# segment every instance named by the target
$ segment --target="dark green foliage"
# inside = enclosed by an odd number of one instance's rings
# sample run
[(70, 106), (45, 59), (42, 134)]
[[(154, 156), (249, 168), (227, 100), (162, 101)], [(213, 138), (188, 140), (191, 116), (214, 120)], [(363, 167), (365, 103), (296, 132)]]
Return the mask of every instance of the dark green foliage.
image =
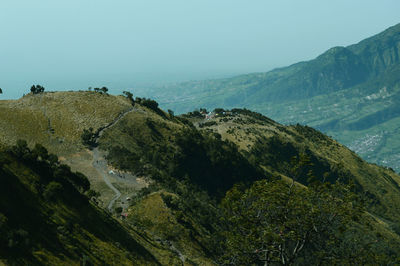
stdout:
[(47, 159), (48, 159), (49, 164), (53, 166), (57, 165), (59, 161), (58, 158), (58, 156), (54, 154), (49, 154)]
[(3, 92), (1, 88), (0, 89), (0, 94), (4, 93)]
[[(43, 161), (48, 159), (49, 157), (49, 155), (47, 149), (40, 144), (37, 143), (32, 151), (33, 156), (39, 160), (43, 160)], [(56, 159), (53, 156), (52, 160)]]
[(31, 89), (29, 90), (34, 94), (38, 94), (44, 92), (45, 88), (43, 86), (39, 85), (32, 85)]
[(134, 106), (135, 102), (135, 100), (133, 98), (133, 94), (131, 92), (127, 91), (123, 91), (123, 94), (127, 97), (125, 98), (129, 99), (133, 106)]
[(107, 94), (108, 90), (108, 88), (104, 86), (100, 89), (103, 93)]
[(237, 182), (247, 182), (256, 180), (262, 178), (264, 174), (261, 170), (249, 163), (239, 152), (236, 145), (230, 142), (221, 140), (213, 136), (203, 135), (196, 130), (188, 129), (177, 137), (177, 143), (180, 148), (180, 152), (174, 156), (175, 160), (174, 165), (171, 175), (180, 178), (188, 177), (191, 181), (207, 191), (212, 195), (220, 195), (230, 188)]
[[(108, 90), (108, 88), (104, 86), (100, 88), (96, 87), (92, 89), (96, 92), (107, 94)], [(90, 89), (91, 91), (91, 87), (89, 87)]]
[(235, 108), (230, 111), (234, 114), (240, 114), (248, 116), (256, 119), (256, 120), (265, 122), (270, 123), (274, 123), (276, 122), (267, 117), (259, 113), (249, 110), (245, 108), (241, 109), (237, 108)]
[(26, 154), (29, 152), (28, 144), (27, 144), (26, 140), (24, 140), (18, 139), (16, 145), (11, 148), (12, 152), (19, 158), (21, 158)]
[(166, 118), (165, 114), (159, 107), (159, 103), (154, 100), (146, 98), (142, 98), (136, 97), (135, 102), (141, 104), (141, 105), (146, 107), (150, 109), (159, 115), (165, 118)]
[[(378, 254), (374, 253), (371, 245), (376, 243), (376, 238), (368, 239), (353, 230), (354, 222), (360, 223), (359, 218), (363, 216), (363, 208), (358, 203), (356, 195), (350, 191), (351, 187), (341, 184), (319, 183), (311, 186), (307, 189), (301, 188), (291, 183), (278, 180), (266, 181), (257, 181), (248, 189), (244, 191), (237, 187), (228, 192), (222, 204), (225, 214), (226, 230), (223, 234), (226, 238), (223, 250), (223, 260), (226, 264), (243, 265), (255, 265), (259, 263), (289, 265), (305, 264), (310, 265), (331, 264), (363, 264), (367, 263), (378, 264)], [(358, 242), (354, 242), (354, 238), (357, 238)]]
[(90, 183), (87, 177), (83, 174), (79, 172), (75, 172), (74, 174), (70, 175), (70, 180), (81, 192), (85, 192), (89, 190), (90, 188)]
[[(317, 156), (307, 149), (303, 147), (296, 146), (276, 135), (269, 138), (262, 137), (257, 139), (256, 143), (254, 144), (249, 153), (249, 158), (254, 164), (266, 166), (287, 176), (295, 178), (297, 182), (307, 185), (309, 182), (307, 175), (310, 171), (320, 178), (327, 182), (335, 183), (338, 179), (342, 182), (348, 182), (349, 179), (353, 179), (351, 174), (343, 171), (339, 165), (335, 167), (325, 159)], [(292, 170), (293, 160), (300, 160), (304, 155), (308, 156), (309, 163), (301, 168), (298, 173), (293, 173)]]
[(189, 118), (204, 118), (203, 114), (198, 110), (193, 110), (195, 111), (189, 112), (187, 113), (182, 115), (182, 117)]
[(94, 147), (96, 144), (96, 134), (93, 130), (93, 128), (88, 128), (90, 129), (84, 129), (82, 135), (81, 134), (82, 143), (87, 146), (90, 147)]
[(208, 127), (212, 126), (217, 125), (217, 122), (215, 121), (206, 121), (208, 122), (201, 123), (199, 124), (199, 128)]
[(136, 172), (134, 173), (138, 173), (142, 170), (142, 166), (140, 163), (140, 155), (130, 151), (127, 149), (120, 146), (113, 146), (109, 151), (108, 156), (107, 154), (107, 159), (120, 169), (125, 170), (130, 170)]
[(63, 188), (61, 184), (57, 182), (51, 181), (46, 187), (43, 193), (43, 197), (47, 200), (53, 200), (57, 198), (61, 193)]
[(95, 199), (99, 197), (100, 197), (101, 194), (98, 192), (94, 190), (90, 189), (86, 192), (87, 197), (90, 199), (94, 198)]
[(222, 108), (215, 108), (214, 111), (215, 114), (217, 114), (221, 115), (225, 110)]
[(60, 183), (66, 190), (73, 191), (72, 186), (82, 192), (84, 192), (90, 189), (90, 183), (86, 176), (78, 172), (72, 173), (69, 166), (59, 163), (57, 155), (49, 154), (46, 148), (40, 144), (35, 145), (34, 149), (30, 150), (25, 140), (18, 140), (16, 145), (11, 147), (9, 151), (34, 169), (40, 172), (41, 182), (45, 185), (53, 181)]
[(158, 109), (158, 104), (155, 100), (143, 98), (140, 100), (140, 104), (147, 107), (152, 110), (155, 111), (159, 110)]

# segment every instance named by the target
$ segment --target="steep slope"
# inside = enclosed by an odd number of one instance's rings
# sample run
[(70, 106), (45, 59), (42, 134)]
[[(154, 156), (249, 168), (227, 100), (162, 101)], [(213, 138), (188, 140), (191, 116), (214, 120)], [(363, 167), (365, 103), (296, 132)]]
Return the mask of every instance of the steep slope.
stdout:
[[(333, 182), (338, 179), (346, 182), (350, 180), (356, 183), (359, 190), (368, 195), (370, 203), (369, 207), (371, 212), (389, 221), (395, 222), (400, 218), (398, 209), (394, 207), (393, 202), (400, 201), (400, 177), (392, 170), (367, 163), (346, 147), (310, 127), (297, 125), (293, 126), (283, 126), (259, 114), (246, 110), (234, 109), (227, 115), (221, 115), (211, 120), (199, 120), (195, 123), (202, 128), (200, 130), (210, 131), (221, 134), (222, 138), (233, 142), (241, 148), (241, 152), (251, 161), (263, 167), (272, 175), (277, 175), (289, 177), (293, 175), (290, 171), (291, 158), (303, 153), (309, 155), (312, 165), (309, 169), (318, 177), (327, 181)], [(297, 181), (307, 186), (306, 174), (308, 169), (305, 169), (302, 176)]]
[(131, 261), (136, 261), (137, 265), (158, 264), (157, 260), (138, 241), (144, 241), (141, 236), (134, 232), (130, 232), (110, 216), (90, 202), (88, 198), (78, 191), (77, 183), (72, 181), (78, 177), (66, 167), (54, 161), (50, 162), (39, 158), (31, 157), (34, 153), (28, 150), (21, 151), (16, 148), (17, 153), (0, 151), (0, 262), (12, 265), (85, 265), (90, 264), (94, 265), (105, 264), (131, 265)]
[[(312, 165), (303, 169), (296, 180), (304, 185), (308, 185), (307, 173), (310, 169), (321, 180), (332, 182), (339, 180), (343, 182), (354, 182), (357, 192), (364, 197), (374, 229), (369, 233), (385, 235), (384, 240), (374, 248), (383, 252), (389, 251), (397, 255), (398, 232), (399, 210), (396, 202), (400, 202), (400, 177), (391, 170), (367, 163), (347, 148), (312, 128), (300, 126), (283, 126), (259, 114), (247, 110), (236, 109), (216, 114), (215, 118), (206, 119), (199, 113), (192, 113), (179, 117), (154, 115), (152, 111), (145, 113), (132, 113), (118, 123), (100, 139), (100, 147), (109, 151), (108, 158), (115, 167), (149, 176), (155, 182), (141, 195), (135, 197), (135, 201), (128, 209), (128, 222), (138, 225), (142, 230), (151, 231), (161, 239), (167, 238), (170, 245), (176, 248), (183, 257), (188, 256), (194, 261), (193, 250), (187, 248), (186, 233), (197, 239), (194, 248), (205, 254), (211, 253), (216, 247), (206, 239), (217, 232), (218, 226), (213, 216), (219, 216), (213, 210), (212, 198), (217, 198), (237, 182), (251, 182), (260, 178), (279, 177), (287, 180), (292, 177), (292, 158), (304, 154), (310, 157)], [(195, 124), (201, 135), (195, 135), (193, 129), (185, 119), (188, 119)], [(160, 214), (156, 216), (154, 210)]]
[[(151, 90), (147, 92), (137, 91), (141, 94), (149, 93), (161, 102), (161, 106), (180, 112), (186, 112), (203, 107), (211, 109), (218, 107), (245, 107), (262, 113), (282, 123), (301, 123), (315, 127), (336, 138), (356, 151), (367, 160), (400, 170), (400, 147), (395, 138), (398, 127), (396, 122), (399, 116), (398, 104), (400, 85), (400, 23), (381, 33), (348, 47), (333, 47), (313, 60), (299, 63), (265, 73), (257, 73), (239, 76), (227, 79), (192, 82), (171, 85), (164, 88)], [(371, 138), (376, 140), (371, 143), (367, 140)]]

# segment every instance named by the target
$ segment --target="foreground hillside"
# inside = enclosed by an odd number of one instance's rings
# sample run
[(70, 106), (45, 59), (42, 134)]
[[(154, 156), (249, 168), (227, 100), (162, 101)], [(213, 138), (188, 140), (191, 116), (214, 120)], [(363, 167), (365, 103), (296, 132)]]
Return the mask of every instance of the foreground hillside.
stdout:
[(36, 149), (31, 151), (25, 146), (20, 144), (9, 151), (0, 153), (0, 262), (12, 265), (92, 265), (108, 264), (129, 265), (134, 261), (138, 264), (157, 264), (157, 260), (139, 243), (138, 239), (144, 242), (143, 236), (128, 230), (102, 210), (95, 206), (82, 192), (89, 189), (84, 177), (70, 171), (68, 167), (57, 162), (44, 159), (45, 155), (35, 156)]
[[(110, 95), (96, 92), (57, 92), (28, 95), (16, 101), (0, 101), (1, 121), (5, 121), (1, 139), (4, 152), (0, 177), (5, 180), (0, 209), (5, 230), (14, 230), (17, 240), (21, 229), (24, 236), (33, 234), (33, 240), (22, 260), (47, 265), (65, 261), (69, 264), (78, 263), (85, 253), (95, 265), (120, 260), (119, 264), (135, 262), (168, 265), (258, 264), (267, 259), (275, 262), (290, 261), (290, 264), (394, 263), (399, 256), (400, 188), (400, 177), (391, 170), (367, 163), (347, 148), (312, 128), (301, 126), (284, 126), (260, 114), (243, 109), (225, 110), (217, 109), (208, 117), (198, 111), (179, 116), (164, 112), (153, 100)], [(49, 240), (18, 219), (24, 212), (41, 228), (55, 228)], [(33, 156), (24, 156), (11, 147), (17, 139), (26, 139), (28, 146), (19, 141), (17, 146), (32, 151)], [(20, 256), (9, 257), (5, 241), (0, 258), (7, 262), (19, 261)], [(65, 178), (58, 179), (58, 168), (61, 162), (70, 166)], [(58, 236), (69, 219), (74, 222), (73, 230), (65, 233), (65, 238)], [(47, 200), (45, 192), (55, 186), (54, 200)], [(39, 142), (59, 158), (60, 162), (45, 152)], [(81, 239), (85, 234), (90, 236), (90, 244)], [(266, 251), (263, 243), (270, 243), (271, 252)], [(72, 247), (83, 247), (86, 252), (80, 253)], [(50, 185), (51, 181), (63, 184), (61, 188), (57, 185)], [(242, 232), (246, 232), (252, 237), (243, 238)], [(283, 242), (288, 250), (279, 250)], [(64, 251), (51, 249), (52, 244)], [(31, 126), (38, 130), (29, 130)]]
[(302, 123), (317, 128), (345, 144), (369, 161), (394, 168), (396, 172), (400, 170), (400, 144), (398, 140), (399, 125), (400, 73), (400, 23), (380, 33), (357, 44), (346, 47), (333, 47), (313, 60), (273, 70), (269, 72), (244, 75), (226, 79), (190, 82), (175, 84), (163, 88), (139, 92), (143, 95), (149, 93), (161, 102), (162, 106), (180, 113), (194, 110), (195, 108), (244, 107), (260, 112), (284, 124)]

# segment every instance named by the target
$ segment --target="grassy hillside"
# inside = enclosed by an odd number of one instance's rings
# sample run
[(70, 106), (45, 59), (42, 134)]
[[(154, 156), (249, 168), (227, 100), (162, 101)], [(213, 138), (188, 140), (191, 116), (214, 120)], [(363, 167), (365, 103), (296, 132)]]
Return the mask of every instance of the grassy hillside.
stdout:
[[(368, 230), (358, 229), (346, 237), (365, 237), (373, 242), (368, 244), (374, 254), (383, 254), (385, 261), (393, 261), (399, 255), (400, 177), (391, 170), (366, 163), (353, 152), (334, 140), (309, 127), (299, 126), (284, 126), (258, 113), (243, 109), (219, 110), (213, 118), (207, 119), (197, 111), (179, 117), (162, 111), (155, 102), (147, 99), (137, 99), (133, 102), (123, 97), (89, 92), (31, 94), (17, 101), (3, 102), (3, 116), (18, 108), (22, 111), (5, 127), (3, 146), (11, 142), (7, 138), (28, 138), (33, 156), (24, 156), (20, 149), (14, 150), (15, 155), (3, 153), (0, 177), (17, 181), (1, 187), (4, 191), (4, 200), (0, 201), (0, 211), (4, 217), (5, 230), (15, 232), (15, 241), (20, 242), (20, 237), (32, 234), (32, 228), (18, 221), (19, 210), (34, 210), (31, 219), (40, 227), (56, 228), (55, 234), (63, 231), (62, 226), (71, 220), (79, 230), (64, 234), (66, 238), (43, 239), (40, 235), (34, 235), (35, 243), (23, 259), (41, 264), (52, 264), (65, 261), (72, 265), (84, 257), (72, 247), (83, 247), (93, 264), (102, 264), (101, 258), (106, 261), (121, 260), (121, 264), (137, 260), (141, 263), (169, 265), (212, 265), (217, 263), (224, 252), (221, 248), (227, 243), (222, 233), (227, 227), (220, 202), (233, 187), (248, 188), (256, 181), (283, 180), (289, 181), (294, 178), (298, 187), (303, 190), (310, 186), (309, 171), (319, 180), (333, 183), (338, 180), (344, 183), (354, 183), (356, 193), (365, 201), (366, 211), (362, 211), (363, 220), (368, 221)], [(63, 166), (66, 174), (61, 176), (53, 156), (43, 154), (42, 146), (33, 147), (36, 138), (45, 141), (49, 134), (46, 130), (31, 132), (19, 125), (22, 118), (40, 125), (41, 98), (46, 99), (46, 115), (57, 121), (70, 121), (70, 127), (53, 131), (58, 136), (69, 140), (72, 146), (61, 150), (63, 143), (47, 142), (49, 151), (60, 156), (61, 162), (68, 164), (72, 170)], [(78, 170), (86, 174), (92, 189), (102, 194), (93, 196), (98, 203), (98, 207), (80, 193), (88, 188), (81, 174), (73, 174)], [(99, 133), (91, 147), (82, 143), (82, 132), (90, 127)], [(65, 114), (56, 108), (61, 101), (75, 103), (65, 107)], [(61, 251), (50, 250), (53, 241), (61, 241)], [(44, 197), (54, 189), (59, 197), (49, 201)], [(45, 252), (43, 261), (37, 258), (35, 251)], [(84, 110), (76, 111), (76, 106), (85, 106), (91, 115), (86, 114)], [(310, 164), (301, 164), (300, 159), (305, 154)], [(7, 251), (1, 257), (12, 261), (19, 258), (7, 256)], [(61, 183), (64, 190), (57, 185), (50, 185), (51, 181)], [(83, 235), (89, 235), (91, 244), (80, 239), (87, 239)], [(27, 192), (19, 195), (23, 185)], [(30, 104), (16, 104), (30, 100)], [(109, 209), (108, 215), (100, 207)]]
[(0, 142), (7, 144), (13, 144), (19, 139), (26, 139), (30, 144), (37, 143), (41, 143), (51, 151), (60, 155), (69, 155), (82, 149), (81, 136), (83, 129), (92, 127), (97, 129), (109, 123), (122, 112), (127, 110), (132, 107), (128, 100), (124, 97), (110, 97), (109, 95), (92, 92), (49, 92), (34, 95), (28, 94), (18, 100), (0, 101), (0, 123), (2, 130), (0, 133)]

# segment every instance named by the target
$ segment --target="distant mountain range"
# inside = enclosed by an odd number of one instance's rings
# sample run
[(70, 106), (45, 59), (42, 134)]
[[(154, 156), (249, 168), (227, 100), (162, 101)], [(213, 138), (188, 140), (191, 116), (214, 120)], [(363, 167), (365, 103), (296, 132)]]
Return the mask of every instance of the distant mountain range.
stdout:
[[(224, 79), (188, 82), (170, 85), (161, 88), (149, 90), (146, 94), (157, 99), (164, 108), (173, 110), (178, 113), (192, 111), (197, 108), (209, 108), (222, 107), (226, 108), (243, 107), (258, 111), (282, 123), (289, 124), (298, 123), (310, 125), (332, 136), (358, 153), (364, 158), (372, 162), (391, 167), (398, 171), (400, 170), (400, 140), (398, 136), (400, 130), (400, 23), (388, 29), (356, 44), (345, 47), (334, 47), (312, 60), (277, 69), (264, 73), (255, 73)], [(138, 90), (139, 95), (145, 93)]]

